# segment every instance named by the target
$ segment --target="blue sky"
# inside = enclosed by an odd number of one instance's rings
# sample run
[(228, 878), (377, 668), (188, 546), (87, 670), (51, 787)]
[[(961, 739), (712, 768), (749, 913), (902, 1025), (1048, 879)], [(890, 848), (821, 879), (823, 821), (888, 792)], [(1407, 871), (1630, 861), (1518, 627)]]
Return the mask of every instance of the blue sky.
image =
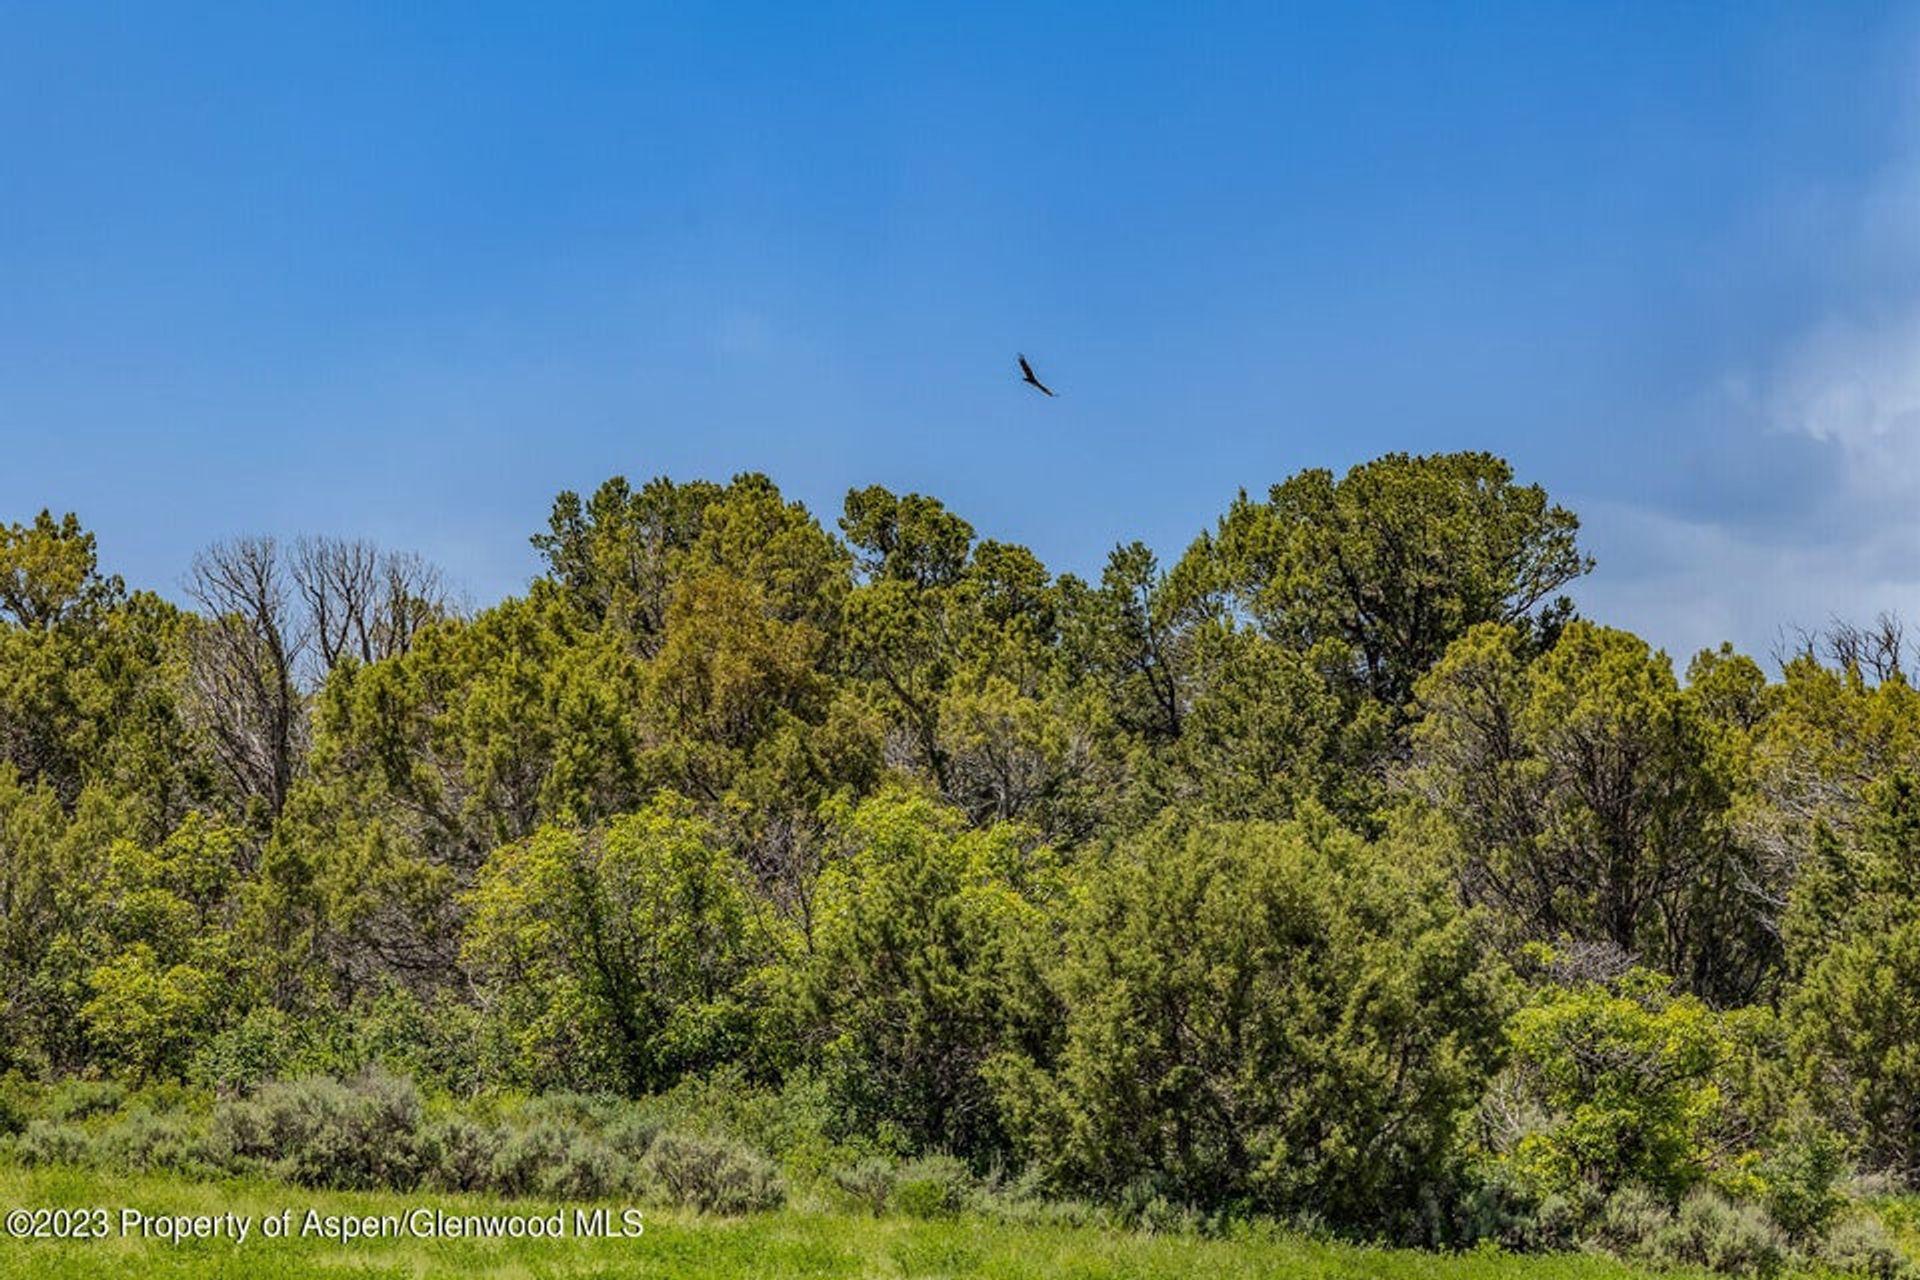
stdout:
[[(1764, 655), (1780, 627), (1920, 603), (1920, 8), (1856, 4), (736, 6), (557, 5), (92, 6), (0, 4), (0, 521), (73, 508), (130, 583), (173, 591), (196, 546), (235, 533), (347, 532), (426, 552), (484, 602), (524, 586), (552, 495), (618, 474), (719, 477), (762, 469), (831, 521), (850, 485), (935, 492), (987, 534), (1027, 542), (1055, 568), (1092, 572), (1115, 540), (1143, 536), (1171, 560), (1232, 498), (1311, 464), (1341, 468), (1387, 450), (1493, 449), (1581, 513), (1600, 569), (1579, 593), (1588, 610), (1682, 654), (1725, 637)], [(1017, 384), (1016, 349), (1063, 393), (1047, 402)]]

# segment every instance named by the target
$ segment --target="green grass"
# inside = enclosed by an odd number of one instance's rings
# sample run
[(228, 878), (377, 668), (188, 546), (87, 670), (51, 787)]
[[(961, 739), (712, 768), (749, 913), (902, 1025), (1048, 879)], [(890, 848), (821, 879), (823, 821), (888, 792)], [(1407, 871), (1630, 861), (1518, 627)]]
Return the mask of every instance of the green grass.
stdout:
[[(1278, 1235), (1227, 1240), (1158, 1237), (1077, 1227), (1017, 1226), (970, 1218), (934, 1222), (791, 1210), (730, 1220), (647, 1210), (645, 1232), (639, 1239), (487, 1242), (438, 1240), (276, 1241), (221, 1242), (143, 1243), (122, 1238), (80, 1242), (0, 1240), (0, 1275), (97, 1280), (113, 1278), (302, 1277), (494, 1277), (517, 1280), (572, 1280), (589, 1277), (972, 1277), (1158, 1280), (1191, 1277), (1284, 1277), (1293, 1280), (1621, 1280), (1644, 1273), (1588, 1255), (1518, 1258), (1489, 1254), (1450, 1256), (1359, 1248)], [(551, 1211), (556, 1207), (471, 1197), (313, 1192), (255, 1181), (195, 1182), (153, 1177), (122, 1178), (81, 1170), (0, 1168), (0, 1211), (24, 1207), (133, 1207), (153, 1213), (269, 1215), (312, 1206), (324, 1214), (400, 1214), (427, 1204), (462, 1213)]]
[(1874, 1205), (1875, 1213), (1886, 1227), (1898, 1246), (1911, 1257), (1920, 1259), (1920, 1196), (1904, 1195), (1879, 1198)]

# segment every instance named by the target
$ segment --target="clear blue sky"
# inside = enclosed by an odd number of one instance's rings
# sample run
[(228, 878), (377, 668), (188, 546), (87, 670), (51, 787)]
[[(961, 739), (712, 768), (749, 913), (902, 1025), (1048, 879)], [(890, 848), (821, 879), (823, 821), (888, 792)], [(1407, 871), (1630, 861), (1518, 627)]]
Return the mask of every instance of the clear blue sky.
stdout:
[[(1143, 536), (1171, 559), (1231, 498), (1309, 464), (1343, 467), (1389, 449), (1492, 448), (1582, 512), (1600, 566), (1583, 603), (1679, 653), (1726, 635), (1764, 653), (1776, 625), (1920, 604), (1920, 18), (1914, 6), (1725, 4), (1396, 6), (274, 5), (0, 3), (0, 520), (75, 509), (131, 583), (173, 591), (196, 545), (241, 532), (360, 534), (434, 556), (482, 603), (524, 585), (552, 495), (618, 474), (689, 478), (763, 469), (831, 521), (847, 486), (876, 482), (936, 493), (988, 534), (1025, 541), (1055, 568), (1093, 571), (1115, 539)], [(1046, 402), (1015, 381), (1018, 349), (1063, 393)]]

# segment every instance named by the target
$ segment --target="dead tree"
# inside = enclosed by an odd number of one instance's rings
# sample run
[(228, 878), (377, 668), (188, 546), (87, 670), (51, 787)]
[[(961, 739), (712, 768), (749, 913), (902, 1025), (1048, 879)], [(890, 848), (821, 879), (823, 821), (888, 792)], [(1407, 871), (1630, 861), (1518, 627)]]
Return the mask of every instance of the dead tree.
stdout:
[(439, 568), (410, 552), (384, 552), (366, 541), (307, 537), (297, 541), (291, 567), (292, 580), (311, 633), (310, 660), (316, 669), (306, 673), (315, 685), (346, 659), (370, 663), (407, 653), (419, 628), (450, 613), (449, 594)]
[(190, 649), (191, 706), (221, 766), (243, 803), (258, 802), (270, 818), (278, 815), (287, 800), (305, 736), (305, 701), (298, 680), (298, 669), (309, 640), (309, 629), (296, 611), (284, 563), (274, 538), (256, 537), (216, 543), (195, 557), (186, 591), (201, 609)]

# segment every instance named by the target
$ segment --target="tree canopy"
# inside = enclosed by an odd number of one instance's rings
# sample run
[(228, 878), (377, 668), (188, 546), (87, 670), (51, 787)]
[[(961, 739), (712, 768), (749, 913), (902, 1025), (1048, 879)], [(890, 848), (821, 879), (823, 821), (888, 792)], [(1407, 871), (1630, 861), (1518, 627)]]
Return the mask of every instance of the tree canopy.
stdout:
[(1125, 542), (1092, 580), (1052, 571), (1031, 549), (991, 538), (933, 496), (857, 487), (831, 526), (758, 474), (561, 493), (533, 543), (545, 565), (524, 594), (468, 611), (423, 559), (346, 538), (238, 539), (205, 549), (175, 603), (103, 573), (93, 537), (72, 514), (0, 526), (0, 1071), (248, 1085), (304, 1068), (386, 1062), (446, 1089), (655, 1093), (715, 1079), (824, 1102), (835, 1138), (904, 1156), (934, 1152), (1090, 1198), (1311, 1217), (1347, 1231), (1463, 1239), (1497, 1193), (1599, 1205), (1632, 1183), (1673, 1201), (1704, 1184), (1746, 1195), (1827, 1142), (1866, 1165), (1920, 1176), (1920, 1074), (1908, 1059), (1920, 1015), (1920, 711), (1894, 618), (1813, 637), (1774, 672), (1725, 646), (1676, 665), (1636, 635), (1577, 616), (1564, 591), (1590, 568), (1573, 515), (1492, 455), (1462, 452), (1300, 472), (1228, 510), (1177, 557)]

